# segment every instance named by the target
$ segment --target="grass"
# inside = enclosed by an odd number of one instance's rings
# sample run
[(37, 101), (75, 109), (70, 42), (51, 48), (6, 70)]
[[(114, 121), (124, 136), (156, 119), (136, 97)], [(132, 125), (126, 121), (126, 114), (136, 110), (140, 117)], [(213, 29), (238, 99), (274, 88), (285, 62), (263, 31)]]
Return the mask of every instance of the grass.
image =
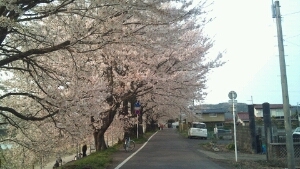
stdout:
[[(117, 152), (122, 144), (124, 143), (119, 143), (103, 151), (96, 152), (92, 153), (86, 157), (75, 161), (72, 161), (63, 165), (64, 166), (59, 167), (59, 169), (105, 169), (112, 161), (112, 157), (113, 153)], [(134, 140), (136, 144), (141, 144), (145, 143), (148, 139), (148, 138), (152, 136), (156, 131), (152, 131), (154, 132), (149, 132), (145, 133), (142, 135), (140, 135), (138, 139), (134, 138), (133, 140)]]
[(116, 145), (114, 146), (109, 148), (103, 151), (96, 152), (92, 153), (88, 156), (79, 160), (73, 161), (66, 164), (58, 168), (61, 169), (100, 169), (104, 168), (103, 169), (107, 167), (110, 162), (111, 164), (112, 159), (111, 156), (114, 152), (118, 151), (118, 147), (121, 145)]
[(178, 127), (177, 130), (177, 132), (182, 136), (187, 138), (188, 136), (188, 129), (181, 129), (181, 131)]
[(153, 131), (145, 133), (142, 135), (141, 134), (137, 140), (137, 138), (133, 138), (134, 142), (137, 144), (142, 144), (146, 142), (156, 131)]

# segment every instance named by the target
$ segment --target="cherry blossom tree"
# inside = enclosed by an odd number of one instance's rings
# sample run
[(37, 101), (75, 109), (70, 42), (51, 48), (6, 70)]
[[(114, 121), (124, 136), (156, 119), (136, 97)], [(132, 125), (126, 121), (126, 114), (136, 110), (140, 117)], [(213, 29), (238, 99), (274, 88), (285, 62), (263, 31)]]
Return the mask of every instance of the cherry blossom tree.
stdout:
[[(122, 109), (120, 109), (121, 103), (129, 99), (143, 96), (154, 91), (161, 81), (164, 82), (171, 78), (175, 78), (175, 83), (178, 84), (178, 80), (181, 76), (190, 77), (190, 79), (183, 79), (187, 82), (191, 83), (191, 87), (197, 85), (198, 89), (202, 89), (204, 81), (196, 78), (194, 82), (188, 81), (196, 77), (191, 74), (199, 70), (203, 71), (199, 77), (205, 74), (212, 65), (209, 62), (204, 65), (199, 63), (200, 67), (195, 64), (203, 59), (205, 51), (207, 51), (211, 45), (210, 41), (200, 36), (201, 32), (197, 34), (197, 30), (189, 35), (185, 33), (197, 27), (195, 22), (189, 21), (185, 24), (177, 23), (184, 20), (184, 15), (190, 11), (183, 11), (175, 17), (172, 14), (167, 21), (165, 15), (159, 17), (151, 12), (150, 8), (148, 8), (149, 12), (145, 14), (144, 10), (135, 17), (125, 17), (129, 19), (124, 21), (124, 15), (110, 20), (112, 26), (121, 23), (123, 25), (116, 26), (110, 34), (110, 38), (117, 41), (106, 45), (100, 48), (98, 43), (92, 45), (93, 50), (97, 50), (93, 56), (101, 56), (95, 59), (101, 62), (104, 67), (100, 74), (105, 75), (101, 77), (94, 75), (93, 76), (98, 78), (97, 82), (102, 82), (103, 86), (107, 86), (107, 89), (103, 91), (108, 93), (99, 93), (96, 95), (105, 95), (104, 99), (105, 103), (101, 101), (102, 108), (107, 108), (107, 110), (95, 109), (92, 111), (103, 112), (97, 114), (93, 113), (89, 114), (94, 118), (93, 125), (97, 150), (105, 149), (103, 138), (105, 132), (111, 123), (113, 118), (119, 110), (122, 114)], [(195, 42), (200, 41), (198, 45), (193, 47), (189, 54), (186, 46), (193, 43), (189, 38), (193, 37)], [(174, 69), (171, 73), (165, 72), (169, 68), (179, 65), (178, 70)], [(142, 14), (155, 16), (155, 21), (150, 16), (148, 21)], [(95, 62), (94, 58), (89, 55), (88, 62)], [(165, 4), (164, 10), (174, 10), (170, 4), (168, 9)], [(83, 50), (77, 50), (78, 53), (86, 52), (87, 48), (82, 48)], [(85, 74), (80, 78), (82, 83), (84, 78), (90, 76)], [(184, 48), (183, 53), (178, 51), (176, 47)], [(194, 68), (190, 69), (185, 68), (184, 66), (193, 66), (194, 63)], [(178, 87), (177, 89), (186, 89), (186, 85)], [(155, 93), (153, 94), (164, 95), (167, 97), (166, 93)], [(177, 100), (179, 96), (183, 100), (186, 98), (176, 94)], [(190, 93), (195, 90), (189, 89)], [(87, 37), (84, 41), (89, 41)], [(97, 91), (93, 90), (94, 95)], [(127, 16), (128, 12), (123, 14)], [(168, 38), (160, 38), (165, 36)], [(87, 69), (88, 74), (91, 74)], [(119, 20), (121, 18), (123, 22)]]
[(93, 1), (75, 0), (41, 0), (27, 1), (7, 0), (1, 2), (0, 48), (1, 52), (0, 68), (2, 73), (8, 73), (7, 80), (3, 80), (1, 85), (5, 87), (0, 98), (1, 123), (8, 131), (2, 142), (14, 143), (15, 147), (14, 151), (4, 153), (7, 158), (15, 159), (7, 161), (6, 165), (18, 168), (27, 168), (46, 154), (61, 151), (61, 147), (65, 147), (79, 141), (84, 141), (93, 133), (97, 150), (106, 149), (104, 135), (117, 114), (125, 122), (125, 117), (129, 123), (134, 115), (128, 112), (127, 102), (134, 103), (138, 98), (143, 104), (144, 114), (148, 116), (155, 114), (170, 116), (175, 116), (180, 109), (185, 109), (190, 103), (192, 99), (202, 99), (206, 81), (205, 77), (211, 68), (220, 66), (219, 57), (211, 61), (206, 59), (206, 55), (213, 42), (204, 34), (203, 29), (207, 22), (204, 13), (205, 3), (193, 4), (191, 2), (170, 0), (152, 1), (141, 1), (97, 0)]

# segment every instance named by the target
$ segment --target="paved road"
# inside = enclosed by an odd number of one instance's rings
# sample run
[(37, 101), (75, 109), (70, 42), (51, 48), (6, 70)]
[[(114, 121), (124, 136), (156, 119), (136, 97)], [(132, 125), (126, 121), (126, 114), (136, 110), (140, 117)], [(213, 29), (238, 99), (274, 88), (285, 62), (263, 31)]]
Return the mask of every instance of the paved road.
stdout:
[[(191, 140), (184, 138), (177, 133), (176, 134), (176, 129), (165, 129), (160, 131), (159, 131), (143, 146), (138, 150), (130, 155), (125, 161), (119, 163), (118, 166), (110, 166), (112, 167), (124, 169), (133, 169), (137, 168), (150, 169), (156, 168), (157, 169), (180, 169), (184, 168), (195, 169), (204, 169), (208, 168), (219, 169), (228, 169), (221, 166), (215, 163), (208, 158), (205, 154), (198, 150), (199, 144), (191, 144)], [(124, 152), (123, 152), (124, 156), (128, 155)]]

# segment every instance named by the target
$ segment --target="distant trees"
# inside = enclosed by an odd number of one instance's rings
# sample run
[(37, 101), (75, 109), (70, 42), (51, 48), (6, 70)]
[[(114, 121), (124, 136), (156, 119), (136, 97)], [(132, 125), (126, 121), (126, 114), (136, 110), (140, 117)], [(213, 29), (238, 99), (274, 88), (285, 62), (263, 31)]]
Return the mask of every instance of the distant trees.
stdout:
[(138, 98), (142, 103), (144, 115), (153, 120), (164, 116), (171, 117), (178, 114), (179, 110), (187, 107), (193, 99), (202, 99), (206, 81), (206, 77), (210, 69), (220, 66), (221, 55), (210, 61), (205, 55), (212, 46), (212, 41), (203, 33), (203, 28), (207, 22), (204, 16), (204, 2), (197, 4), (169, 0), (161, 1), (135, 1), (99, 0), (95, 1), (77, 0), (53, 0), (15, 1), (7, 0), (0, 4), (1, 23), (0, 28), (0, 47), (1, 55), (0, 66), (2, 77), (2, 90), (0, 111), (1, 125), (8, 129), (8, 135), (2, 138), (2, 142), (14, 144), (15, 150), (1, 155), (11, 158), (4, 165), (16, 168), (28, 168), (42, 156), (55, 151), (62, 151), (55, 145), (69, 145), (85, 139), (93, 133), (97, 150), (106, 149), (104, 134), (117, 115), (124, 122), (123, 126), (128, 124), (133, 115), (128, 112), (127, 102), (134, 103)]

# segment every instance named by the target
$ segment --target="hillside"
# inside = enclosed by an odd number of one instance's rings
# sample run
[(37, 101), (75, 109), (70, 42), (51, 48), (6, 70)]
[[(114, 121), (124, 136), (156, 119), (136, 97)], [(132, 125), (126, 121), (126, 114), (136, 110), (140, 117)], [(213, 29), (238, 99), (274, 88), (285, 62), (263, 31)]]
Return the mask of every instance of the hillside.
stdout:
[[(229, 112), (232, 106), (231, 104), (224, 102), (226, 103), (212, 104), (203, 104), (196, 107), (196, 109), (222, 109), (226, 111), (227, 112)], [(248, 105), (244, 103), (237, 103), (235, 106), (235, 108), (237, 111), (238, 112), (248, 112)]]

